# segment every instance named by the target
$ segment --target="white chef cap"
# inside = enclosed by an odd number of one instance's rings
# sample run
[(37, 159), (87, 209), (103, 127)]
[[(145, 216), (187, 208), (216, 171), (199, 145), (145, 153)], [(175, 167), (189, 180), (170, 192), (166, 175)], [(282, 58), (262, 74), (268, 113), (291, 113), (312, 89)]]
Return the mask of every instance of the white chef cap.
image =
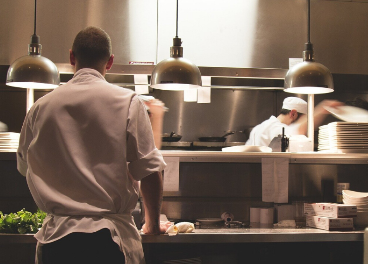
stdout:
[(307, 114), (307, 102), (297, 97), (288, 97), (284, 99), (282, 109), (292, 110), (294, 109), (298, 112), (303, 114)]

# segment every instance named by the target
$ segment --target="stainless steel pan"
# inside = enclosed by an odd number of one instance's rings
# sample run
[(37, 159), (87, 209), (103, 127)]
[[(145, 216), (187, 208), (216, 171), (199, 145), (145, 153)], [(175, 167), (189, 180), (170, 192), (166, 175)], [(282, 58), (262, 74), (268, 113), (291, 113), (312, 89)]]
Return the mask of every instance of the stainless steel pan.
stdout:
[(162, 137), (162, 141), (165, 142), (176, 142), (181, 141), (179, 140), (183, 137), (182, 136), (175, 133), (176, 132), (173, 132), (169, 133), (164, 133)]
[(211, 137), (213, 136), (207, 137), (198, 137), (199, 141), (204, 142), (225, 142), (228, 135), (231, 135), (235, 133), (234, 131), (229, 131), (231, 132), (228, 132), (222, 136), (220, 137)]

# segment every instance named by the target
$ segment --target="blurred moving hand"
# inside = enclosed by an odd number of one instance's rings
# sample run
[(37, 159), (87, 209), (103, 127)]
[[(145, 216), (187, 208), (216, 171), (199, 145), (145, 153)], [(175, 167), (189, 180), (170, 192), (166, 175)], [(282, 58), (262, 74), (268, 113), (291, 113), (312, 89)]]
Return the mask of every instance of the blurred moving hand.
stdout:
[(164, 103), (161, 101), (157, 99), (152, 99), (148, 101), (144, 101), (145, 105), (147, 106), (151, 123), (154, 137), (155, 144), (157, 149), (161, 149), (162, 141), (162, 136), (163, 124), (164, 114), (167, 110)]

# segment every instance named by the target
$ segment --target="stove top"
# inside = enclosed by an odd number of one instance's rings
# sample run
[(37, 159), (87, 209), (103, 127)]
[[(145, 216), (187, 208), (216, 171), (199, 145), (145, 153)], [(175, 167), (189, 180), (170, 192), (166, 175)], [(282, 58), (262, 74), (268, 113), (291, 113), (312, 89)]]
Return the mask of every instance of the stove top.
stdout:
[(206, 148), (218, 148), (234, 146), (245, 145), (245, 142), (208, 142), (196, 141), (190, 142), (181, 141), (177, 142), (162, 142), (162, 147), (167, 147), (174, 148), (172, 147), (179, 148), (194, 148), (194, 149), (199, 147)]

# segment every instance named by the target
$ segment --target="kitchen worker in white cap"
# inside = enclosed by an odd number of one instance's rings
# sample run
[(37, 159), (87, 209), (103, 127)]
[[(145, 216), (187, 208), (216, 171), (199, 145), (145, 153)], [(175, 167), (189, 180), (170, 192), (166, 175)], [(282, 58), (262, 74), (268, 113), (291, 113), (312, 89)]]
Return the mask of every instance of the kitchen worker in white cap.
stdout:
[[(282, 133), (282, 128), (285, 128), (284, 133), (289, 136), (296, 135), (306, 135), (307, 131), (307, 102), (300, 98), (296, 97), (288, 97), (284, 99), (281, 111), (277, 117), (273, 116), (254, 127), (250, 133), (249, 139), (247, 140), (246, 145), (265, 146), (269, 146), (272, 139)], [(314, 125), (318, 127), (329, 113), (329, 112), (323, 108), (328, 105), (332, 107), (343, 104), (341, 102), (330, 100), (324, 100), (314, 109)]]

